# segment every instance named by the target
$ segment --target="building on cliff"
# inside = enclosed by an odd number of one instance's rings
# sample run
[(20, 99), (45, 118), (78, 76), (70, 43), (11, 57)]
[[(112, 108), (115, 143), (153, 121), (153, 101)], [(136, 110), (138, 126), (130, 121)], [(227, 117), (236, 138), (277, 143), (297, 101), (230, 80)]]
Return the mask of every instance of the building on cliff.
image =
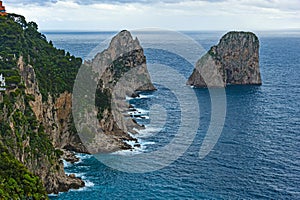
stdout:
[(5, 78), (1, 73), (0, 75), (0, 91), (4, 91), (6, 90), (5, 86), (6, 88)]
[(1, 0), (0, 2), (0, 16), (6, 16), (7, 14), (5, 9), (5, 5), (4, 7)]

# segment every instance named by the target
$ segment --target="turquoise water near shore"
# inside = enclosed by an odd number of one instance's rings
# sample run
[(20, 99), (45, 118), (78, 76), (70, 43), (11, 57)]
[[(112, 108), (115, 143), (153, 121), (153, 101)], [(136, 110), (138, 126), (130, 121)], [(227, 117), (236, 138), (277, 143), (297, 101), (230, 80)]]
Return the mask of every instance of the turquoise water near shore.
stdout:
[[(263, 86), (230, 86), (226, 88), (227, 106), (227, 112), (224, 129), (218, 142), (211, 153), (202, 160), (198, 158), (198, 153), (210, 121), (210, 97), (207, 89), (193, 89), (198, 98), (200, 110), (200, 123), (196, 138), (185, 154), (169, 166), (155, 172), (140, 174), (134, 174), (117, 171), (104, 165), (92, 156), (80, 154), (81, 161), (73, 165), (66, 163), (66, 173), (75, 173), (86, 181), (87, 186), (79, 190), (74, 190), (54, 196), (50, 195), (51, 199), (181, 199), (300, 199), (300, 79), (300, 33), (294, 32), (262, 32), (257, 34), (260, 40), (260, 64), (263, 82)], [(143, 98), (129, 100), (138, 108), (142, 110), (148, 115), (149, 105), (156, 103), (163, 105), (172, 115), (161, 132), (153, 137), (141, 140), (143, 147), (149, 151), (169, 143), (179, 127), (175, 126), (180, 122), (180, 114), (178, 110), (178, 103), (172, 92), (157, 83), (157, 92), (143, 93)], [(52, 40), (55, 46), (65, 49), (75, 55), (85, 58), (92, 49), (116, 32), (72, 33), (46, 32), (47, 39)], [(166, 64), (176, 61), (179, 66), (173, 66), (186, 77), (192, 72), (192, 66), (188, 66), (184, 60), (180, 60), (168, 53), (160, 54), (150, 49), (144, 49), (148, 64), (163, 59)], [(217, 43), (223, 32), (185, 32), (188, 36), (192, 37), (206, 49)], [(138, 119), (147, 126), (148, 119)], [(146, 131), (155, 131), (154, 127), (147, 127)]]

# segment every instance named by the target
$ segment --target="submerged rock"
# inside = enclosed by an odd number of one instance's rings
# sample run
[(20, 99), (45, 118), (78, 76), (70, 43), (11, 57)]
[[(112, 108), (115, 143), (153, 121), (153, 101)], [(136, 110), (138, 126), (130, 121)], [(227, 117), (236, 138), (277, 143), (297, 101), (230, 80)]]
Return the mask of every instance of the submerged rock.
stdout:
[(221, 39), (218, 45), (212, 47), (196, 64), (196, 66), (192, 74), (186, 84), (197, 87), (225, 87), (230, 84), (237, 85), (244, 85), (249, 84), (260, 85), (262, 84), (259, 66), (259, 41), (256, 35), (250, 32), (227, 32)]

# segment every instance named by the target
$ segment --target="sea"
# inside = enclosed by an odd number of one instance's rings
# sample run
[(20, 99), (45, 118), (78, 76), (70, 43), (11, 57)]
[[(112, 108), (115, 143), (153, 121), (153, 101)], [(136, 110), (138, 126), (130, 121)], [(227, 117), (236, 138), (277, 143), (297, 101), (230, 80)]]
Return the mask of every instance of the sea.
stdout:
[[(48, 195), (53, 200), (69, 200), (84, 199), (88, 200), (103, 199), (198, 199), (300, 199), (300, 31), (255, 31), (260, 41), (260, 67), (263, 85), (259, 86), (229, 86), (225, 89), (226, 111), (223, 125), (218, 139), (210, 152), (203, 158), (199, 158), (199, 152), (212, 121), (212, 103), (211, 94), (208, 89), (189, 88), (196, 97), (196, 104), (188, 104), (191, 97), (186, 96), (187, 105), (194, 109), (199, 108), (199, 115), (184, 115), (197, 123), (194, 138), (184, 152), (177, 159), (160, 169), (147, 172), (137, 173), (122, 171), (101, 162), (94, 155), (76, 154), (81, 160), (77, 163), (73, 164), (65, 162), (65, 172), (82, 178), (87, 185), (83, 188), (63, 193)], [(138, 139), (142, 146), (135, 149), (136, 153), (152, 152), (169, 144), (176, 135), (182, 122), (182, 113), (180, 102), (173, 90), (158, 82), (154, 82), (158, 91), (141, 93), (139, 98), (126, 98), (129, 103), (133, 104), (143, 117), (136, 117), (138, 122), (145, 125), (146, 129), (141, 132), (147, 136)], [(54, 45), (84, 59), (88, 58), (90, 53), (102, 42), (112, 37), (118, 32), (50, 32), (45, 31), (46, 38), (52, 41)], [(167, 51), (158, 51), (152, 48), (144, 48), (149, 69), (152, 63), (159, 62), (170, 67), (187, 79), (193, 70), (193, 65), (173, 54)], [(220, 38), (227, 32), (221, 31), (188, 31), (180, 32), (198, 43), (207, 51), (212, 45), (216, 45)], [(166, 119), (162, 127), (156, 127), (151, 122), (151, 108), (153, 104), (158, 105)], [(133, 161), (131, 164), (134, 168), (137, 162)]]

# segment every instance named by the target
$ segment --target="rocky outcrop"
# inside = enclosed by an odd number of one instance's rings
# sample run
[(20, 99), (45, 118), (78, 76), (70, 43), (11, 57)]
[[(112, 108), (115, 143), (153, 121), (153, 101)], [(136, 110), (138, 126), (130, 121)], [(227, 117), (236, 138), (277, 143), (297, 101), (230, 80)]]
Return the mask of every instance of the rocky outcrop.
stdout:
[(18, 160), (26, 166), (28, 170), (40, 178), (48, 193), (56, 193), (66, 191), (73, 188), (75, 189), (84, 186), (84, 183), (81, 179), (67, 176), (64, 171), (64, 166), (61, 157), (62, 152), (58, 149), (54, 148), (49, 138), (44, 131), (43, 126), (33, 115), (34, 115), (28, 104), (28, 101), (33, 98), (24, 94), (18, 89), (14, 91), (7, 91), (4, 95), (3, 99), (13, 98), (13, 104), (4, 104), (0, 115), (1, 128), (0, 143), (3, 143), (14, 156)]
[[(132, 38), (131, 34), (127, 31), (123, 31), (113, 38), (108, 49), (97, 55), (91, 62), (85, 64), (100, 76), (94, 78), (97, 80), (96, 101), (99, 131), (94, 131), (95, 137), (88, 151), (77, 134), (73, 120), (72, 105), (72, 95), (70, 92), (56, 93), (49, 94), (45, 101), (43, 98), (36, 75), (36, 69), (25, 61), (21, 55), (16, 62), (18, 66), (13, 68), (19, 72), (21, 79), (14, 89), (11, 89), (0, 95), (0, 104), (1, 108), (0, 123), (1, 128), (0, 143), (7, 147), (9, 151), (33, 173), (39, 176), (48, 193), (56, 193), (78, 188), (84, 186), (84, 182), (73, 175), (67, 176), (64, 171), (63, 158), (71, 162), (75, 162), (79, 160), (69, 151), (98, 153), (96, 152), (110, 152), (122, 149), (128, 149), (133, 148), (125, 142), (129, 140), (138, 141), (129, 135), (129, 132), (135, 133), (135, 129), (143, 128), (130, 118), (124, 116), (124, 111), (129, 110), (129, 105), (126, 104), (125, 99), (126, 95), (131, 96), (138, 91), (151, 90), (155, 89), (150, 80), (150, 76), (147, 70), (146, 63), (146, 58), (140, 45), (138, 40)], [(112, 108), (112, 101), (119, 106)], [(86, 115), (88, 122), (90, 113), (87, 111)], [(93, 100), (95, 106), (95, 97)]]
[[(49, 95), (48, 102), (42, 102), (42, 97), (39, 91), (39, 87), (36, 78), (35, 72), (33, 67), (24, 63), (21, 56), (18, 61), (18, 66), (22, 80), (25, 86), (25, 95), (19, 95), (13, 106), (12, 113), (18, 112), (23, 113), (33, 112), (36, 122), (40, 126), (39, 130), (35, 130), (35, 127), (27, 127), (17, 128), (22, 131), (22, 134), (24, 138), (27, 132), (38, 132), (38, 134), (46, 133), (45, 140), (49, 140), (52, 144), (45, 147), (48, 154), (44, 156), (42, 151), (40, 152), (41, 156), (38, 158), (34, 158), (32, 152), (28, 152), (29, 149), (34, 148), (32, 139), (24, 140), (20, 146), (12, 149), (17, 159), (21, 161), (29, 170), (40, 177), (48, 193), (55, 193), (67, 191), (70, 189), (77, 189), (85, 185), (81, 179), (74, 177), (67, 176), (64, 171), (64, 167), (61, 156), (65, 152), (68, 157), (69, 154), (67, 150), (61, 151), (63, 148), (80, 152), (87, 152), (75, 130), (72, 130), (72, 114), (71, 109), (72, 103), (71, 98), (71, 94), (66, 92), (60, 95), (56, 98)], [(15, 122), (8, 116), (3, 117), (9, 121), (10, 121), (10, 127), (14, 135), (15, 134), (21, 134), (17, 132)], [(14, 91), (7, 91), (8, 95)]]
[(56, 97), (49, 95), (47, 101), (45, 102), (42, 101), (42, 96), (40, 92), (35, 72), (33, 67), (29, 65), (24, 64), (22, 55), (18, 61), (18, 67), (20, 71), (21, 76), (25, 84), (25, 91), (27, 95), (30, 95), (34, 98), (29, 103), (38, 121), (42, 122), (44, 127), (50, 138), (53, 144), (53, 146), (57, 148), (70, 150), (78, 152), (87, 153), (86, 149), (82, 143), (76, 131), (75, 127), (73, 123), (72, 112), (72, 94), (68, 92), (65, 92)]
[[(62, 149), (73, 150), (79, 152), (87, 152), (80, 140), (73, 123), (71, 94), (75, 78), (78, 70), (82, 64), (82, 60), (71, 55), (63, 50), (56, 49), (51, 42), (47, 41), (45, 36), (38, 32), (38, 25), (33, 22), (27, 22), (23, 16), (13, 14), (9, 14), (8, 16), (0, 20), (0, 26), (5, 28), (0, 28), (0, 47), (1, 51), (0, 66), (1, 74), (3, 73), (6, 79), (6, 90), (0, 91), (0, 144), (32, 173), (35, 175), (36, 179), (40, 178), (48, 193), (56, 193), (84, 186), (84, 182), (80, 179), (73, 176), (67, 176), (65, 173), (62, 158)], [(11, 184), (4, 180), (2, 186), (6, 187)], [(27, 190), (31, 192), (31, 188), (26, 186)], [(17, 194), (22, 191), (16, 190)], [(4, 177), (0, 175), (0, 179)]]
[(244, 85), (249, 84), (260, 85), (262, 84), (259, 66), (259, 41), (256, 35), (250, 32), (229, 32), (222, 37), (218, 45), (212, 47), (196, 64), (196, 66), (192, 74), (186, 84), (197, 87), (226, 87), (226, 85)]
[[(146, 63), (146, 58), (137, 38), (133, 39), (129, 31), (122, 31), (111, 40), (109, 47), (102, 52), (96, 55), (92, 61), (84, 63), (86, 68), (91, 68), (97, 81), (96, 96), (96, 102), (98, 122), (95, 128), (88, 119), (92, 118), (91, 117), (88, 111), (84, 114), (84, 118), (80, 128), (78, 128), (81, 135), (85, 139), (84, 143), (91, 153), (107, 152), (111, 152), (123, 149), (128, 149), (133, 148), (125, 142), (129, 140), (137, 141), (127, 133), (136, 133), (135, 129), (139, 129), (143, 128), (130, 118), (124, 116), (124, 112), (129, 109), (129, 105), (125, 101), (125, 96), (132, 96), (136, 91), (155, 90), (155, 88), (151, 82)], [(94, 130), (90, 130), (92, 126)]]

